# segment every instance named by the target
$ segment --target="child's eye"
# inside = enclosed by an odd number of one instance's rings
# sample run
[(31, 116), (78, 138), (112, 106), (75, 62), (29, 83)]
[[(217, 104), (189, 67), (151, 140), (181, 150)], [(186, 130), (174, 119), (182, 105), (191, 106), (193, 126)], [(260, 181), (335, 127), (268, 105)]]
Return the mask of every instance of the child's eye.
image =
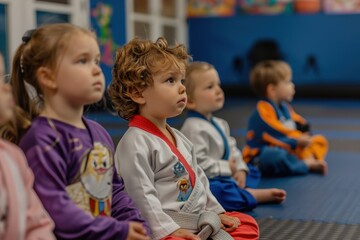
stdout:
[(210, 85), (206, 88), (208, 89), (212, 89), (213, 87), (213, 85)]
[(95, 62), (96, 65), (100, 65), (100, 59), (96, 59)]
[(174, 83), (174, 79), (172, 78), (168, 78), (166, 81), (166, 82), (173, 83)]
[(185, 79), (181, 79), (181, 84), (184, 85), (185, 85)]
[(87, 63), (87, 59), (86, 58), (82, 58), (78, 60), (78, 62), (83, 64)]

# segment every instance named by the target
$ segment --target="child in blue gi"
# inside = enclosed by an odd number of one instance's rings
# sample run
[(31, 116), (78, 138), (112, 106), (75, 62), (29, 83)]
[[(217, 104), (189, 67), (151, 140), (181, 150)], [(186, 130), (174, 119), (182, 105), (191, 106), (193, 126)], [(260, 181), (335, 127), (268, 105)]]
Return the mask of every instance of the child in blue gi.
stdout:
[(226, 210), (248, 211), (255, 207), (257, 203), (272, 202), (282, 203), (285, 199), (287, 193), (283, 190), (274, 188), (270, 189), (254, 189), (257, 187), (260, 177), (258, 170), (254, 166), (249, 166), (243, 161), (241, 152), (237, 147), (235, 138), (231, 137), (228, 123), (223, 119), (213, 116), (214, 112), (221, 109), (224, 103), (224, 93), (220, 85), (220, 79), (216, 70), (211, 64), (204, 62), (194, 62), (187, 67), (186, 74), (186, 86), (188, 99), (187, 108), (189, 110), (188, 117), (182, 126), (181, 131), (194, 145), (197, 160), (209, 179), (211, 191)]

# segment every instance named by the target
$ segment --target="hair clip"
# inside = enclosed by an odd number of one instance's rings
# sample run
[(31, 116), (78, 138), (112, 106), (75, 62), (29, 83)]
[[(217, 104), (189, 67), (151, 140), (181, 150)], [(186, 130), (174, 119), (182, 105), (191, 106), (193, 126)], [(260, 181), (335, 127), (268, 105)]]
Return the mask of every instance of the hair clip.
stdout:
[(21, 55), (20, 58), (20, 67), (21, 73), (24, 73), (23, 60), (23, 55)]
[(22, 41), (25, 43), (29, 42), (31, 38), (33, 33), (36, 29), (32, 29), (28, 30), (24, 33), (22, 37)]

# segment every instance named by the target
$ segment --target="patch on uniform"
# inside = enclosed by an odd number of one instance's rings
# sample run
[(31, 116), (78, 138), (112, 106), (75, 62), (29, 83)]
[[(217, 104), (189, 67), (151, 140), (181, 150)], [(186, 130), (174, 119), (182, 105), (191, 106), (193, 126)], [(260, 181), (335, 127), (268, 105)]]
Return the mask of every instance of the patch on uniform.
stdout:
[(185, 177), (184, 177), (177, 182), (177, 187), (179, 190), (179, 194), (177, 200), (179, 202), (187, 201), (192, 191), (192, 187), (189, 180)]
[(186, 172), (185, 168), (182, 164), (181, 162), (177, 162), (173, 167), (172, 170), (175, 176), (175, 178), (179, 178), (184, 175), (186, 174)]

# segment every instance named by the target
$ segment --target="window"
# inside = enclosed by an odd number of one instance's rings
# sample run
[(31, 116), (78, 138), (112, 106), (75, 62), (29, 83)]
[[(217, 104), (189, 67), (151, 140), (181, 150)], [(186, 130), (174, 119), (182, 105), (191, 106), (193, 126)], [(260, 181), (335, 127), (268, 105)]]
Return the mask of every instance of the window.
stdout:
[(65, 4), (69, 4), (70, 2), (70, 0), (36, 0), (39, 2), (47, 2), (54, 3)]
[(8, 33), (8, 23), (7, 4), (4, 4), (0, 3), (0, 51), (4, 57), (5, 66), (5, 70), (7, 74), (9, 71), (9, 65), (8, 46), (8, 36), (7, 31)]
[(44, 25), (42, 24), (59, 23), (63, 23), (70, 22), (70, 15), (68, 14), (56, 13), (52, 12), (40, 11), (36, 11), (36, 25), (39, 26)]
[(187, 1), (183, 0), (126, 0), (127, 16), (127, 40), (129, 41), (135, 37), (139, 37), (144, 39), (148, 39), (155, 41), (158, 37), (163, 36), (168, 40), (169, 44), (182, 43), (187, 44), (186, 27), (186, 17), (185, 10)]
[[(46, 23), (70, 22), (79, 26), (86, 27), (90, 26), (89, 20), (90, 16), (89, 12), (90, 0), (0, 0), (0, 50), (5, 51), (6, 55), (5, 59), (11, 59), (21, 42), (21, 37), (26, 30), (31, 29)], [(6, 61), (7, 65), (8, 67), (8, 61)]]

